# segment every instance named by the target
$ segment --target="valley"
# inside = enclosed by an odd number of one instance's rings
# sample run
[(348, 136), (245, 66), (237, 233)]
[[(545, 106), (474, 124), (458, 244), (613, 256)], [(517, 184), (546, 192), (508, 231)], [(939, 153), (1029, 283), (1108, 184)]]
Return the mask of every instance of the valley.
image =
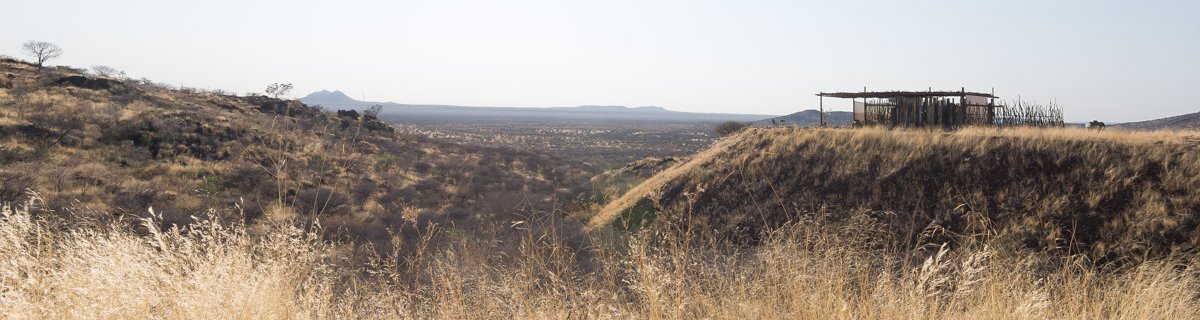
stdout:
[[(1076, 128), (968, 128), (952, 131), (893, 128), (801, 127), (803, 112), (768, 125), (762, 120), (721, 137), (710, 120), (580, 118), (579, 112), (663, 113), (616, 108), (573, 110), (570, 117), (426, 117), (384, 112), (352, 112), (259, 95), (241, 96), (103, 76), (65, 67), (43, 69), (19, 60), (0, 60), (0, 200), (1, 274), (6, 293), (0, 311), (61, 317), (96, 316), (92, 308), (69, 314), (70, 306), (129, 301), (117, 314), (153, 314), (165, 310), (203, 317), (222, 317), (188, 301), (229, 304), (248, 314), (420, 318), (511, 313), (536, 317), (638, 317), (654, 314), (675, 318), (743, 312), (714, 307), (737, 299), (754, 311), (796, 316), (883, 314), (890, 319), (920, 312), (955, 317), (979, 312), (1052, 317), (1099, 316), (1106, 312), (1074, 307), (1114, 304), (1128, 297), (1080, 300), (1107, 292), (1150, 291), (1142, 298), (1172, 317), (1195, 311), (1186, 297), (1200, 282), (1188, 268), (1200, 243), (1199, 137), (1194, 131), (1101, 131)], [(107, 295), (77, 295), (64, 288), (108, 291)], [(1006, 307), (1029, 303), (1040, 307), (1023, 311)]]

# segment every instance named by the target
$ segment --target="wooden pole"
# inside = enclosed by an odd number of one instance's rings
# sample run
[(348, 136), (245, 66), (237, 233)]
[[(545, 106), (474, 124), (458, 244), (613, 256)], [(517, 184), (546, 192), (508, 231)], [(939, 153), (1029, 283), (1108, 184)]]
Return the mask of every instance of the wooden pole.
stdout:
[(962, 126), (965, 124), (967, 117), (967, 112), (968, 110), (967, 105), (967, 101), (965, 93), (965, 87), (962, 87), (960, 93), (960, 104), (961, 112), (959, 116), (958, 126)]
[(989, 97), (988, 108), (987, 106), (988, 112), (988, 119), (989, 125), (995, 125), (995, 119), (994, 86), (990, 93), (992, 97)]
[(820, 96), (820, 101), (819, 105), (820, 109), (820, 126), (823, 127), (825, 126), (825, 115), (823, 107), (823, 92)]

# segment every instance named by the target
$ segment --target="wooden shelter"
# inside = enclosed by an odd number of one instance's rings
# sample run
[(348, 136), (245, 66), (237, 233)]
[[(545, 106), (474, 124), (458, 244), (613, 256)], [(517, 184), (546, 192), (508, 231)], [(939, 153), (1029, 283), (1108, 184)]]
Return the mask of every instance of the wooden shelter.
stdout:
[(964, 89), (957, 91), (878, 91), (817, 93), (821, 98), (821, 124), (825, 124), (824, 117), (823, 98), (827, 97), (852, 99), (854, 103), (854, 121), (855, 125), (871, 126), (936, 127), (953, 128), (972, 125), (992, 125), (997, 123), (996, 108), (1003, 108), (995, 103), (998, 97), (991, 93), (969, 92)]

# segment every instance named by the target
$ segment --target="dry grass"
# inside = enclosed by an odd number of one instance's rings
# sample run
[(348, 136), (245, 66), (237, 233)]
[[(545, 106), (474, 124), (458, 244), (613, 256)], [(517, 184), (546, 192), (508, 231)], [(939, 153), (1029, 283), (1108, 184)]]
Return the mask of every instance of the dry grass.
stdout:
[(975, 128), (948, 133), (937, 131), (866, 129), (752, 129), (717, 142), (712, 148), (651, 178), (609, 204), (592, 219), (590, 227), (596, 230), (653, 212), (660, 219), (676, 219), (692, 213), (704, 227), (752, 238), (764, 227), (778, 226), (801, 216), (831, 212), (883, 211), (896, 213), (886, 222), (899, 232), (902, 243), (917, 244), (927, 229), (969, 234), (983, 225), (1010, 232), (1009, 245), (1035, 250), (1058, 250), (1064, 254), (1084, 252), (1099, 260), (1122, 259), (1191, 251), (1200, 246), (1200, 193), (1200, 134), (1189, 132), (1127, 132), (1116, 130), (1099, 132), (1076, 129), (993, 129)]
[[(619, 212), (632, 206), (641, 198), (661, 187), (669, 180), (696, 171), (704, 171), (699, 166), (721, 162), (731, 162), (761, 153), (770, 153), (788, 151), (783, 149), (798, 144), (811, 142), (815, 139), (827, 140), (830, 144), (853, 142), (849, 147), (861, 147), (864, 141), (885, 139), (890, 143), (899, 143), (908, 150), (907, 155), (896, 156), (896, 161), (903, 161), (906, 156), (917, 156), (938, 144), (953, 144), (966, 147), (986, 147), (978, 143), (982, 140), (992, 141), (996, 138), (1021, 139), (1026, 145), (1043, 144), (1045, 148), (1053, 148), (1055, 143), (1087, 141), (1145, 145), (1152, 144), (1200, 145), (1200, 132), (1184, 131), (1138, 131), (1110, 130), (1100, 131), (1075, 128), (1005, 128), (971, 127), (948, 133), (925, 130), (890, 130), (879, 127), (847, 130), (841, 129), (754, 129), (740, 135), (724, 139), (685, 162), (665, 170), (660, 174), (645, 181), (623, 197), (610, 203), (594, 221), (594, 226), (600, 226), (614, 219)], [(757, 143), (767, 140), (771, 148), (754, 147), (756, 153), (737, 148), (739, 144), (745, 144), (747, 139)], [(852, 149), (862, 156), (875, 156), (864, 153), (876, 150)], [(852, 165), (864, 159), (838, 159)], [(842, 140), (838, 137), (850, 137), (849, 141)], [(1098, 154), (1084, 154), (1084, 156), (1102, 156)], [(1101, 153), (1105, 150), (1091, 150), (1096, 153)]]
[[(416, 250), (380, 256), (342, 244), (322, 241), (319, 235), (279, 223), (256, 232), (238, 224), (228, 225), (207, 218), (184, 230), (158, 231), (153, 219), (134, 224), (53, 220), (21, 208), (4, 208), (0, 217), (0, 300), (0, 310), (10, 318), (173, 318), (460, 318), (647, 318), (651, 319), (742, 318), (909, 319), (913, 318), (1182, 319), (1200, 314), (1195, 295), (1200, 288), (1195, 260), (1158, 260), (1107, 272), (1081, 266), (1075, 258), (1047, 259), (1043, 254), (1005, 255), (986, 244), (952, 249), (945, 246), (903, 251), (880, 250), (873, 241), (871, 224), (865, 220), (850, 226), (820, 221), (801, 221), (765, 235), (761, 247), (743, 248), (684, 229), (640, 234), (625, 241), (600, 241), (598, 237), (588, 249), (574, 249), (557, 237), (555, 228), (529, 228), (516, 251), (497, 251), (494, 239), (442, 231), (425, 233)], [(582, 265), (572, 262), (582, 256), (590, 257)]]

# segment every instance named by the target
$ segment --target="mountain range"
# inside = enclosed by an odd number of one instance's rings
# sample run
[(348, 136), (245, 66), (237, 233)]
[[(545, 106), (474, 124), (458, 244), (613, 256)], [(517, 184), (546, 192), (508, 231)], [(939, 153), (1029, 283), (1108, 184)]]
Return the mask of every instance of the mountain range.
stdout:
[(309, 105), (319, 105), (332, 109), (346, 109), (363, 110), (375, 105), (383, 107), (379, 117), (388, 120), (402, 120), (407, 122), (450, 121), (504, 121), (519, 120), (613, 122), (684, 123), (688, 122), (753, 121), (770, 118), (775, 115), (720, 113), (700, 113), (672, 111), (661, 107), (653, 106), (634, 107), (589, 105), (570, 107), (550, 107), (546, 108), (524, 107), (494, 107), (406, 104), (391, 102), (360, 101), (352, 98), (340, 91), (323, 90), (306, 95), (298, 100)]

